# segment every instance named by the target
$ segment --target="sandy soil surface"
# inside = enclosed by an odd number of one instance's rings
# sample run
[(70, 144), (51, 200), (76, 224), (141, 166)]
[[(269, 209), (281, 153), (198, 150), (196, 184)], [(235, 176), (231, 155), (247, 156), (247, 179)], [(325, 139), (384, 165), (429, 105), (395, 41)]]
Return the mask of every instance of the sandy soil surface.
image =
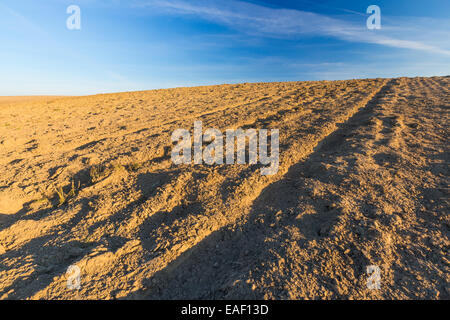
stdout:
[[(450, 77), (244, 84), (171, 89), (77, 97), (0, 98), (0, 299), (176, 299), (450, 299), (449, 233), (450, 229), (449, 176)], [(205, 128), (280, 129), (280, 168), (275, 176), (261, 176), (258, 165), (174, 165), (170, 157), (172, 132), (178, 128), (192, 129), (195, 120), (202, 120)], [(381, 286), (379, 290), (368, 289), (366, 268), (370, 265), (380, 266)], [(81, 289), (67, 289), (67, 270), (73, 264), (81, 269)]]

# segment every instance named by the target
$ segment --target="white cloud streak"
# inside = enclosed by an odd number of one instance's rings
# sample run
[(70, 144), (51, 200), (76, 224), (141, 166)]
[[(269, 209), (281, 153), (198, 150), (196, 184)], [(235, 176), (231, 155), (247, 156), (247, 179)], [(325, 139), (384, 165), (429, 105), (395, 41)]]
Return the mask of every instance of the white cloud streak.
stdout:
[[(450, 50), (412, 39), (399, 38), (398, 35), (402, 28), (395, 25), (396, 37), (389, 36), (392, 32), (392, 28), (382, 28), (382, 30), (367, 30), (364, 19), (360, 25), (343, 20), (311, 12), (289, 9), (271, 8), (240, 1), (230, 0), (225, 1), (215, 0), (192, 0), (188, 2), (183, 0), (138, 0), (133, 3), (135, 7), (158, 9), (165, 13), (194, 16), (244, 32), (251, 35), (259, 36), (289, 38), (307, 36), (325, 36), (353, 42), (376, 44), (391, 47), (418, 50), (450, 56)], [(405, 29), (404, 33), (410, 37), (411, 33)]]

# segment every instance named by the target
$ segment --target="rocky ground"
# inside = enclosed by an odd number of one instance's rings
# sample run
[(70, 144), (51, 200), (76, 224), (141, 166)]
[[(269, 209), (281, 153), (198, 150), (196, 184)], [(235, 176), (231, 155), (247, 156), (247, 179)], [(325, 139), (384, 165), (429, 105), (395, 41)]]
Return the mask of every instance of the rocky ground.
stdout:
[[(449, 172), (450, 77), (335, 81), (244, 84), (172, 89), (78, 97), (46, 97), (0, 98), (0, 299), (371, 299), (450, 299), (449, 233), (450, 229)], [(192, 129), (195, 120), (202, 120), (204, 128), (280, 129), (280, 166), (277, 175), (261, 176), (260, 165), (174, 165), (170, 159), (172, 131), (179, 128)], [(368, 290), (366, 268), (372, 264), (380, 268), (380, 290)], [(68, 269), (72, 264), (80, 267), (81, 285), (79, 290), (67, 289)]]

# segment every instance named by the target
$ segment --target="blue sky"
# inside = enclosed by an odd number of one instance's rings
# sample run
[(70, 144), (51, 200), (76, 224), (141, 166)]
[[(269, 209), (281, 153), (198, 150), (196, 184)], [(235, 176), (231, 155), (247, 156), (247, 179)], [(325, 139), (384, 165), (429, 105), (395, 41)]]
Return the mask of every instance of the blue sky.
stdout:
[[(60, 94), (75, 95), (225, 83), (312, 80), (326, 80), (381, 77), (450, 75), (450, 1), (434, 0), (419, 1), (411, 0), (356, 0), (352, 1), (332, 0), (255, 0), (249, 1), (213, 0), (2, 0), (0, 4), (0, 95)], [(66, 29), (67, 7), (74, 4), (81, 8), (81, 30)], [(381, 30), (366, 29), (367, 7), (374, 4), (381, 8)]]

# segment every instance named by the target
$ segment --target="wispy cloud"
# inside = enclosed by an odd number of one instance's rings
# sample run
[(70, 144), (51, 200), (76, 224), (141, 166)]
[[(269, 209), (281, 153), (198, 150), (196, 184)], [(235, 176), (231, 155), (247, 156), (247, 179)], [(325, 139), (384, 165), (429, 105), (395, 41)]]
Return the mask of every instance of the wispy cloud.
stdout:
[(49, 34), (45, 31), (37, 24), (32, 21), (28, 18), (4, 4), (0, 3), (0, 26), (3, 30), (3, 28), (9, 32), (12, 31), (20, 31), (23, 33), (33, 33), (35, 36), (48, 38)]
[[(149, 7), (153, 9), (158, 9), (170, 14), (192, 15), (219, 24), (225, 25), (229, 27), (251, 35), (273, 37), (325, 36), (353, 42), (369, 43), (392, 47), (426, 51), (437, 54), (450, 55), (450, 50), (428, 43), (409, 38), (402, 38), (398, 36), (402, 32), (402, 27), (398, 25), (378, 30), (368, 30), (365, 25), (365, 21), (359, 24), (341, 19), (311, 12), (289, 9), (270, 8), (246, 2), (231, 0), (224, 1), (216, 0), (192, 0), (188, 2), (183, 0), (136, 0), (133, 5), (143, 8)], [(405, 29), (404, 34), (411, 38), (411, 33)], [(396, 36), (392, 36), (394, 29)]]

